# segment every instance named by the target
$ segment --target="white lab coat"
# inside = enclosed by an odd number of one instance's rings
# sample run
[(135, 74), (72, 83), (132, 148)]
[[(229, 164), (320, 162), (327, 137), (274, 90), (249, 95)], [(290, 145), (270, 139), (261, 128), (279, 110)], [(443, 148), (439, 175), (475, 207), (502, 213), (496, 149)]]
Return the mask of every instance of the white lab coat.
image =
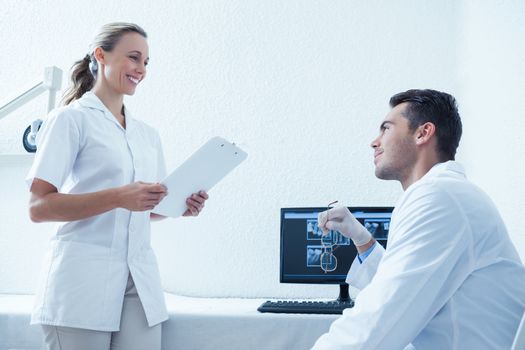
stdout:
[[(131, 273), (150, 327), (168, 319), (156, 258), (150, 244), (150, 212), (132, 212), (119, 208), (90, 218), (59, 224), (43, 266), (41, 278), (37, 291), (31, 323), (73, 327), (104, 331), (119, 331), (121, 311), (127, 280)], [(125, 185), (135, 181), (158, 182), (165, 176), (165, 165), (160, 139), (156, 131), (142, 122), (134, 119), (126, 108), (126, 129), (122, 128), (115, 118), (94, 93), (88, 92), (78, 100), (67, 106), (52, 111), (43, 124), (37, 138), (37, 151), (35, 159), (26, 180), (30, 186), (34, 178), (39, 178), (52, 184), (62, 193), (76, 194), (93, 192)]]
[(393, 350), (408, 348), (431, 350), (509, 349), (525, 307), (525, 270), (514, 247), (509, 238), (504, 224), (494, 205), (485, 193), (466, 180), (462, 167), (458, 163), (452, 161), (436, 165), (422, 178), (407, 189), (398, 202), (393, 213), (387, 250), (377, 245), (361, 266), (356, 260), (350, 269), (347, 282), (361, 290), (356, 299), (354, 308), (345, 310), (343, 314), (315, 344), (314, 349)]

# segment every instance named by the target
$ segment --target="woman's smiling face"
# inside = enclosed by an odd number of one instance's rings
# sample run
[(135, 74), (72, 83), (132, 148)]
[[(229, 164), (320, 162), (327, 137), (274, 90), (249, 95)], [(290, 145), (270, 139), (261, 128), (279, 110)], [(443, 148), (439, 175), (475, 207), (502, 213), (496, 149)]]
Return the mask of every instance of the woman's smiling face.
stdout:
[(100, 48), (95, 49), (95, 55), (99, 64), (104, 69), (99, 69), (99, 74), (103, 74), (108, 86), (110, 90), (117, 94), (133, 95), (137, 86), (146, 76), (146, 69), (149, 59), (149, 50), (146, 38), (137, 33), (131, 32), (123, 35), (119, 40), (112, 51), (107, 52)]

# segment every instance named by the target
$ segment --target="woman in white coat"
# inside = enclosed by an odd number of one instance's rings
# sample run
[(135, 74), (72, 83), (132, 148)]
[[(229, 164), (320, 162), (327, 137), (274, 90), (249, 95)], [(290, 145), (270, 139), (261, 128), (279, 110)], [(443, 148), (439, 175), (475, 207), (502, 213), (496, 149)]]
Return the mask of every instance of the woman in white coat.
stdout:
[[(145, 77), (149, 58), (146, 32), (137, 25), (128, 23), (112, 23), (104, 26), (96, 37), (88, 54), (73, 66), (71, 78), (73, 85), (64, 98), (64, 106), (51, 112), (38, 134), (36, 157), (27, 178), (31, 193), (29, 214), (34, 222), (55, 221), (61, 222), (53, 239), (44, 265), (31, 320), (32, 324), (42, 324), (46, 345), (51, 349), (161, 349), (161, 323), (168, 318), (155, 255), (150, 247), (150, 220), (163, 218), (150, 212), (166, 195), (166, 188), (158, 183), (165, 177), (164, 157), (158, 132), (133, 117), (123, 102), (124, 95), (133, 95), (137, 86)], [(201, 211), (208, 196), (204, 191), (187, 198), (188, 209), (184, 216), (196, 216)]]

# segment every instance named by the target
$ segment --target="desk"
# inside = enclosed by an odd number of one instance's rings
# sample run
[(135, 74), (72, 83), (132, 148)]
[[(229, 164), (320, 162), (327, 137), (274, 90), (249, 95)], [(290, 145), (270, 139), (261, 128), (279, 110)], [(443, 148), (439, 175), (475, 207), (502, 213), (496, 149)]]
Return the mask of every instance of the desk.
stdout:
[(282, 349), (291, 350), (295, 349), (299, 350), (310, 349), (317, 338), (328, 330), (330, 325), (340, 315), (316, 315), (260, 313), (255, 309), (267, 299), (229, 299), (190, 298), (166, 294), (166, 300), (170, 316), (169, 320), (163, 324), (163, 349), (193, 349), (197, 350), (218, 349), (278, 350)]
[[(231, 350), (300, 350), (309, 349), (320, 335), (326, 332), (331, 324), (340, 315), (317, 315), (260, 313), (255, 309), (267, 299), (211, 298), (197, 298), (181, 296), (165, 293), (165, 297), (169, 314), (169, 320), (163, 323), (162, 350)], [(30, 315), (33, 299), (33, 295), (0, 295), (0, 350), (13, 349), (43, 349), (41, 332), (39, 326), (29, 326)]]

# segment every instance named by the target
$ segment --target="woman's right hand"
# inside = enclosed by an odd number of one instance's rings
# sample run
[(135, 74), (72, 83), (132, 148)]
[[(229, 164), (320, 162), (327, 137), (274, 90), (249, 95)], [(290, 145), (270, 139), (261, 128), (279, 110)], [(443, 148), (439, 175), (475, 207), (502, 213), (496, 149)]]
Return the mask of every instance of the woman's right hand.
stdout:
[(156, 183), (152, 183), (136, 182), (125, 186), (108, 189), (90, 193), (74, 194), (67, 194), (59, 193), (56, 187), (47, 181), (38, 178), (34, 178), (32, 183), (29, 207), (30, 217), (33, 222), (42, 222), (53, 221), (64, 222), (80, 220), (95, 216), (117, 208), (124, 208), (133, 211), (141, 211), (152, 210), (167, 194), (167, 190), (163, 185)]
[(166, 187), (158, 183), (146, 183), (139, 181), (123, 186), (119, 188), (119, 205), (117, 206), (133, 211), (144, 211), (151, 210), (167, 195), (167, 191)]

